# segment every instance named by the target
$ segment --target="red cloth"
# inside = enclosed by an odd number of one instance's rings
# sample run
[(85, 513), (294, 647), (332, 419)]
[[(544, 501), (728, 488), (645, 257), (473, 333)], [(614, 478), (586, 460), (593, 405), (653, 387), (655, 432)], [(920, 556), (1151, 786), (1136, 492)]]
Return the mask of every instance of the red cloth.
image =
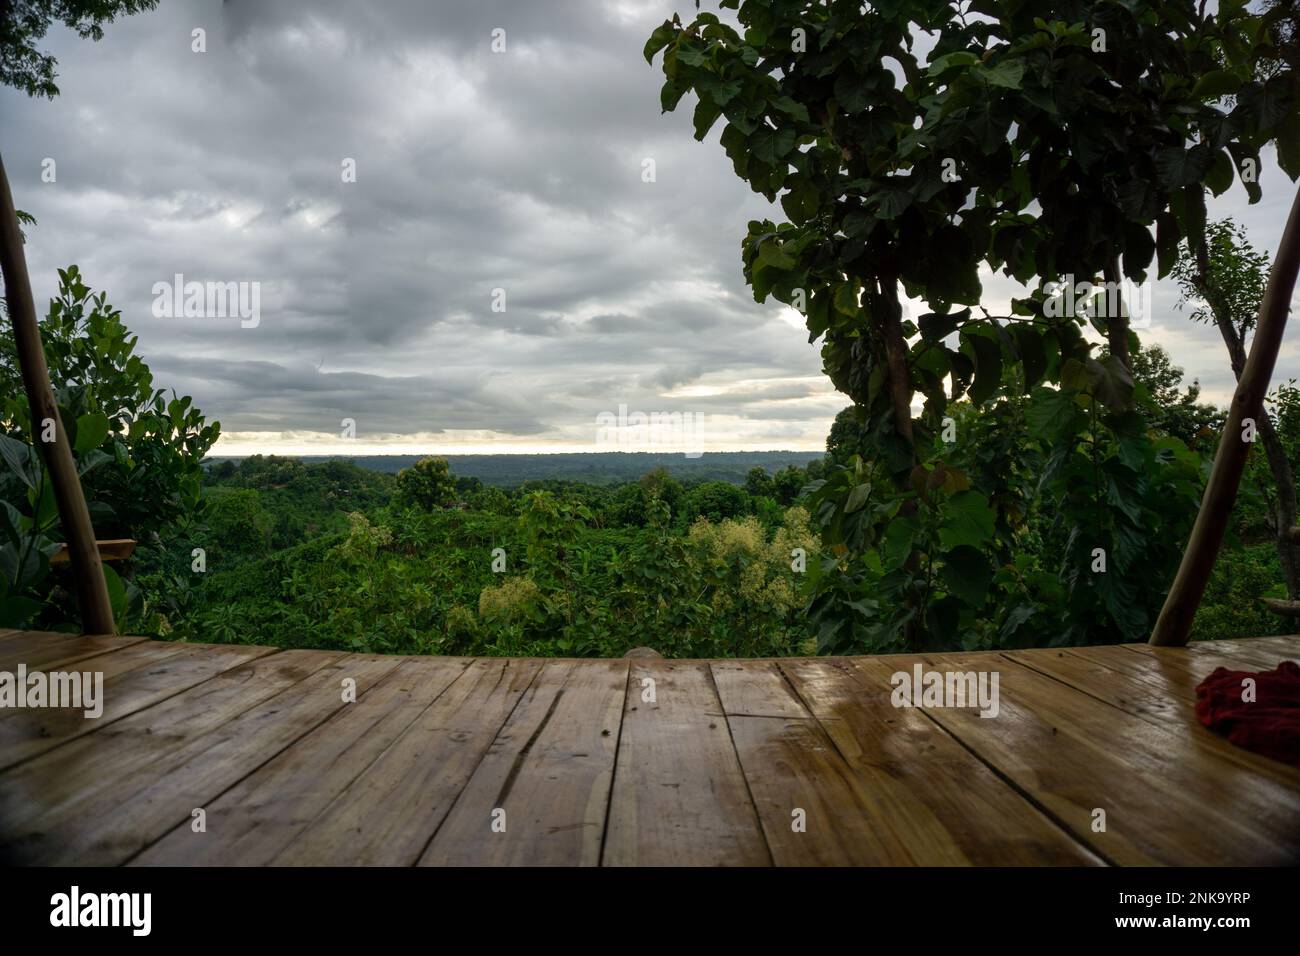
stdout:
[[(1196, 688), (1197, 697), (1196, 712), (1199, 721), (1208, 728), (1227, 737), (1232, 744), (1277, 760), (1300, 767), (1300, 668), (1295, 661), (1282, 661), (1274, 671), (1258, 672), (1240, 671), (1219, 667)], [(1243, 701), (1244, 681), (1247, 677), (1255, 680), (1255, 702)]]

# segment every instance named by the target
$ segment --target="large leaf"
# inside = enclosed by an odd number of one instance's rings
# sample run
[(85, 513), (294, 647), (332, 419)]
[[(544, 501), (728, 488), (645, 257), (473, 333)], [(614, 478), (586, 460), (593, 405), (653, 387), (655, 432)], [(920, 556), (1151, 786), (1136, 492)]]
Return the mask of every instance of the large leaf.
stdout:
[(18, 595), (14, 595), (0, 599), (0, 627), (9, 628), (22, 628), (41, 608), (41, 603), (29, 597)]
[(1282, 121), (1277, 130), (1276, 146), (1279, 164), (1285, 173), (1293, 180), (1300, 176), (1300, 114), (1293, 112)]
[(864, 483), (856, 486), (851, 490), (847, 498), (844, 508), (844, 514), (851, 514), (861, 509), (867, 502), (871, 493), (872, 487), (871, 483)]
[(1202, 75), (1198, 80), (1193, 90), (1193, 95), (1198, 98), (1210, 100), (1217, 100), (1223, 97), (1233, 95), (1241, 88), (1242, 82), (1238, 76), (1227, 70), (1215, 70)]
[(1185, 150), (1180, 146), (1170, 147), (1160, 150), (1156, 157), (1156, 170), (1161, 182), (1170, 189), (1199, 184), (1208, 172), (1214, 157), (1210, 149), (1206, 146), (1199, 144)]
[(946, 502), (942, 524), (939, 531), (941, 545), (948, 551), (963, 545), (978, 548), (994, 536), (996, 514), (981, 493), (971, 490), (955, 494)]
[(30, 446), (7, 435), (0, 433), (0, 455), (12, 473), (18, 477), (28, 488), (34, 488), (36, 483), (35, 476), (31, 467), (32, 451)]
[(940, 578), (949, 591), (970, 606), (979, 608), (984, 602), (993, 572), (990, 562), (978, 548), (962, 544), (943, 555), (943, 567), (940, 573)]
[(120, 620), (125, 613), (127, 606), (127, 594), (125, 586), (115, 571), (107, 564), (102, 564), (101, 567), (103, 571), (111, 608), (114, 617)]
[(1004, 60), (990, 68), (982, 65), (974, 68), (975, 75), (990, 85), (1015, 90), (1020, 89), (1024, 73), (1024, 67), (1021, 63)]
[(23, 534), (21, 513), (9, 502), (0, 500), (0, 531), (10, 543), (17, 545), (21, 542)]
[(76, 421), (76, 438), (74, 450), (79, 455), (99, 447), (108, 435), (110, 424), (107, 416), (98, 412), (91, 412), (79, 417)]
[(1078, 409), (1071, 391), (1041, 388), (1035, 391), (1025, 410), (1025, 418), (1030, 436), (1039, 441), (1055, 444), (1073, 429), (1074, 420)]
[(1041, 335), (1032, 326), (1020, 325), (1013, 328), (1013, 337), (1022, 362), (1024, 373), (1024, 385), (1026, 392), (1037, 385), (1045, 373), (1047, 365), (1047, 356)]
[(999, 343), (980, 335), (972, 334), (961, 337), (974, 352), (975, 377), (969, 391), (970, 400), (974, 403), (979, 404), (989, 399), (997, 390), (1001, 383), (1002, 375), (1002, 352)]
[(1116, 356), (1109, 355), (1102, 361), (1087, 359), (1087, 370), (1091, 394), (1114, 412), (1125, 412), (1133, 407), (1134, 382), (1128, 370)]

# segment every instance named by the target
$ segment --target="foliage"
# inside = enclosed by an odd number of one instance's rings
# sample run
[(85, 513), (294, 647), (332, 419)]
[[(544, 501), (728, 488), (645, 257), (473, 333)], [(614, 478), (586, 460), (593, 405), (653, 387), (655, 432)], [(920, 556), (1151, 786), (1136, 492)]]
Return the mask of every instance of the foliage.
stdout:
[(1173, 364), (1167, 352), (1157, 344), (1137, 348), (1132, 354), (1132, 374), (1137, 388), (1144, 391), (1150, 413), (1150, 424), (1161, 433), (1177, 438), (1190, 447), (1196, 447), (1218, 433), (1225, 421), (1224, 413), (1215, 407), (1199, 401), (1200, 387), (1198, 382), (1183, 386), (1183, 369)]
[[(724, 118), (720, 144), (751, 189), (781, 204), (787, 222), (753, 221), (742, 243), (742, 263), (757, 302), (774, 298), (803, 312), (812, 342), (821, 339), (824, 371), (855, 404), (829, 445), (835, 465), (810, 498), (830, 552), (810, 604), (824, 649), (915, 649), (957, 640), (968, 647), (1013, 635), (1034, 618), (1040, 641), (1075, 643), (1140, 637), (1172, 573), (1197, 500), (1201, 464), (1179, 439), (1159, 435), (1149, 392), (1135, 386), (1130, 356), (1139, 344), (1113, 301), (1083, 295), (1082, 308), (1063, 306), (1053, 282), (1168, 274), (1184, 237), (1196, 242), (1205, 230), (1205, 189), (1220, 194), (1237, 179), (1258, 202), (1259, 150), (1272, 143), (1288, 176), (1300, 174), (1296, 65), (1282, 55), (1278, 9), (1258, 16), (1235, 3), (1208, 15), (1190, 0), (975, 2), (969, 18), (934, 0), (862, 5), (844, 0), (722, 0), (736, 14), (743, 33), (706, 11), (684, 26), (677, 16), (654, 31), (644, 50), (648, 62), (663, 51), (661, 106), (672, 111), (693, 90), (697, 140)], [(942, 436), (963, 400), (977, 416), (1000, 415), (1015, 423), (1024, 441), (977, 484), (957, 442)], [(1006, 316), (976, 315), (983, 267), (1038, 286)], [(903, 320), (900, 293), (923, 300), (931, 311)], [(1019, 478), (1029, 462), (1042, 477), (1027, 502)], [(1025, 552), (1020, 524), (1042, 536), (1043, 551)], [(935, 38), (923, 64), (912, 46), (918, 30)], [(1111, 354), (1094, 355), (1086, 327), (1107, 338)], [(1128, 574), (1137, 567), (1161, 585), (1139, 588)], [(916, 391), (925, 399), (921, 416), (911, 410)]]
[[(94, 294), (82, 281), (76, 265), (59, 271), (60, 289), (41, 325), (46, 360), (62, 423), (68, 431), (94, 526), (100, 538), (135, 538), (142, 542), (142, 559), (167, 547), (167, 538), (200, 516), (201, 461), (219, 434), (219, 425), (208, 422), (188, 397), (154, 388), (152, 373), (134, 349), (137, 343), (103, 293)], [(45, 626), (65, 626), (78, 619), (68, 582), (50, 575), (45, 556), (57, 550), (60, 534), (52, 487), (35, 447), (47, 425), (32, 423), (10, 326), (6, 326), (0, 338), (0, 444), (7, 470), (0, 478), (0, 497), (6, 504), (5, 587), (9, 602), (21, 597), (26, 617), (7, 616), (10, 623), (35, 621)], [(134, 592), (108, 567), (105, 573), (120, 616)]]
[(103, 36), (103, 24), (112, 22), (117, 17), (154, 9), (159, 0), (13, 0), (0, 5), (0, 83), (17, 88), (31, 96), (43, 96), (51, 99), (60, 92), (55, 82), (57, 62), (53, 56), (38, 49), (36, 43), (43, 38), (52, 23), (58, 22), (73, 30), (83, 39), (101, 40)]
[(409, 468), (403, 470), (397, 474), (397, 496), (399, 504), (429, 511), (453, 506), (457, 500), (457, 491), (455, 481), (451, 476), (447, 460), (440, 457), (425, 457)]
[(687, 520), (692, 522), (700, 516), (715, 522), (744, 515), (748, 510), (747, 496), (744, 490), (725, 482), (707, 482), (696, 486), (686, 493), (684, 509)]
[(1211, 324), (1217, 323), (1213, 308), (1203, 298), (1206, 281), (1210, 282), (1232, 322), (1238, 338), (1244, 340), (1247, 333), (1253, 329), (1266, 287), (1269, 264), (1267, 255), (1255, 249), (1248, 239), (1244, 228), (1230, 218), (1209, 223), (1205, 231), (1208, 275), (1203, 276), (1195, 253), (1185, 245), (1171, 271), (1184, 295), (1178, 306), (1190, 301), (1194, 306), (1190, 316), (1196, 322)]

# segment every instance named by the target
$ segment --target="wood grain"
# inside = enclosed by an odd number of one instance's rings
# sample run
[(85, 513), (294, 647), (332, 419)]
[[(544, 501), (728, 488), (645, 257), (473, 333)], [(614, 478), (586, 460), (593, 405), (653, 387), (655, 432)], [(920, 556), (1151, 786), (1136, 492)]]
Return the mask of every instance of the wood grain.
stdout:
[[(0, 817), (5, 823), (0, 854), (17, 863), (91, 862), (121, 863), (143, 847), (136, 824), (160, 825), (157, 816), (142, 820), (141, 792), (164, 781), (183, 788), (192, 778), (182, 770), (188, 756), (195, 756), (219, 741), (238, 742), (248, 724), (233, 733), (226, 726), (344, 656), (335, 652), (285, 651), (225, 671), (192, 689), (0, 773)], [(191, 809), (218, 795), (218, 791), (204, 794), (175, 818), (160, 823), (166, 830), (190, 815)], [(282, 710), (275, 705), (259, 712), (265, 724), (274, 727)], [(249, 749), (249, 756), (263, 760), (270, 756)]]
[(146, 637), (85, 636), (54, 632), (19, 631), (0, 641), (0, 670), (16, 673), (19, 664), (25, 664), (28, 669), (52, 669), (145, 642)]
[[(1127, 864), (1219, 865), (1244, 862), (1280, 864), (1300, 859), (1300, 816), (1294, 791), (1206, 752), (1185, 733), (1166, 729), (1085, 694), (1070, 691), (1059, 682), (1003, 657), (1005, 667), (975, 655), (926, 655), (925, 669), (943, 671), (1000, 668), (1000, 712), (996, 718), (982, 719), (973, 709), (931, 708), (925, 712), (1106, 859)], [(1106, 831), (1094, 831), (1094, 810), (1105, 810)], [(865, 659), (855, 664), (867, 672), (878, 666)]]
[(414, 865), (506, 720), (541, 669), (539, 660), (475, 660), (431, 706), (317, 817), (311, 821), (275, 859), (276, 865)]
[[(182, 692), (229, 669), (273, 652), (273, 648), (241, 646), (184, 644), (164, 642), (140, 642), (110, 652), (76, 660), (71, 664), (78, 672), (103, 674), (102, 714), (96, 718), (86, 718), (84, 708), (33, 708), (18, 710), (0, 710), (0, 770), (71, 740), (98, 730), (122, 718)], [(67, 668), (69, 662), (59, 662), (44, 669)]]
[[(0, 659), (104, 673), (106, 713), (96, 721), (57, 711), (0, 711), (0, 856), (13, 863), (292, 865), (742, 865), (1275, 864), (1300, 862), (1300, 771), (1235, 748), (1194, 721), (1195, 686), (1217, 666), (1259, 671), (1300, 653), (1300, 637), (1215, 642), (1174, 649), (1128, 645), (943, 655), (719, 661), (412, 658), (0, 632)], [(974, 709), (894, 707), (891, 677), (918, 664), (927, 670), (998, 671), (999, 714), (981, 718)], [(356, 702), (342, 699), (343, 678), (356, 681)], [(204, 809), (206, 830), (195, 832), (191, 810)], [(1106, 810), (1106, 830), (1092, 829), (1097, 808)], [(505, 832), (492, 829), (496, 809), (505, 810)]]
[(135, 865), (264, 865), (273, 861), (336, 796), (369, 770), (373, 762), (466, 670), (468, 659), (405, 659), (364, 694), (206, 806), (206, 830), (197, 833), (189, 822), (182, 823), (131, 862)]
[[(780, 662), (802, 699), (808, 702), (829, 737), (872, 799), (873, 826), (893, 830), (914, 861), (922, 865), (1101, 864), (1100, 858), (1083, 847), (916, 708), (893, 707), (891, 682), (878, 680), (840, 662), (798, 659)], [(876, 668), (870, 675), (884, 678), (886, 668)]]
[[(629, 667), (628, 661), (548, 662), (501, 730), (422, 857), (420, 865), (597, 865), (599, 861)], [(503, 819), (497, 811), (504, 811), (504, 831), (493, 830), (493, 824)]]
[(707, 663), (693, 661), (638, 663), (630, 671), (602, 863), (615, 866), (673, 866), (706, 860), (710, 865), (767, 866), (771, 861)]

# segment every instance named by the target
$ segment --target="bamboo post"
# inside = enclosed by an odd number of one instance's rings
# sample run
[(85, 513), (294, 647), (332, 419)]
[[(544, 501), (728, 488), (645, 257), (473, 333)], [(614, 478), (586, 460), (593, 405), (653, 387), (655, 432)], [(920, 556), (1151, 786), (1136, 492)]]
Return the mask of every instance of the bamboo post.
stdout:
[(1300, 191), (1293, 203), (1278, 249), (1261, 306), (1250, 351), (1235, 392), (1204, 496), (1178, 571), (1149, 641), (1151, 645), (1182, 646), (1189, 640), (1192, 623), (1212, 571), (1231, 513), (1251, 444), (1243, 439), (1243, 420), (1258, 416), (1268, 389), (1283, 336), (1300, 265)]
[[(18, 362), (29, 404), (34, 444), (40, 449), (53, 488), (74, 574), (84, 633), (115, 634), (115, 623), (94, 533), (72, 451), (58, 411), (43, 350), (16, 212), (7, 176), (0, 159), (0, 268), (3, 274), (9, 314), (13, 326)], [(54, 442), (43, 442), (38, 438), (45, 420), (54, 420)]]

